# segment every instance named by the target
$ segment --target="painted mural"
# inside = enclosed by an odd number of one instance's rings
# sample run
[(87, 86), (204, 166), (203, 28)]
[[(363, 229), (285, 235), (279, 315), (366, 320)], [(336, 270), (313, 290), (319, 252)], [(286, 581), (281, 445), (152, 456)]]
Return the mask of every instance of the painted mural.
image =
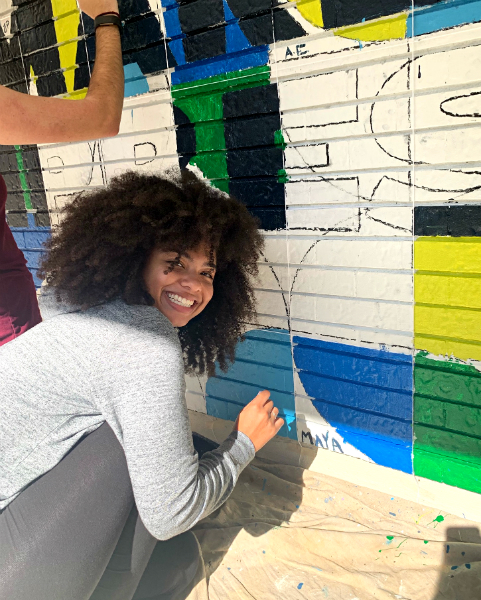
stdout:
[[(260, 388), (268, 388), (286, 422), (280, 434), (291, 439), (481, 493), (481, 104), (481, 0), (382, 0), (297, 0), (124, 0), (119, 3), (124, 24), (123, 47), (126, 99), (119, 137), (107, 140), (36, 147), (0, 147), (0, 169), (9, 187), (8, 220), (35, 276), (42, 245), (62, 208), (80, 190), (104, 185), (124, 169), (154, 170), (188, 166), (244, 202), (259, 219), (267, 241), (257, 289), (259, 324), (246, 324), (246, 337), (229, 372), (207, 380), (188, 378), (188, 403), (192, 409), (231, 421)], [(74, 98), (84, 96), (95, 56), (92, 21), (78, 12), (75, 0), (0, 0), (0, 83), (26, 93)]]

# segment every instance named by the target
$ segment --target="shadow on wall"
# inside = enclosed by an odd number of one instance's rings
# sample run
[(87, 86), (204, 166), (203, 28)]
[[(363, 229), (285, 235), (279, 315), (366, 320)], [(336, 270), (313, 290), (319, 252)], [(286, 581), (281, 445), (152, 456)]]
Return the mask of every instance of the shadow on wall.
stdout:
[(445, 600), (449, 599), (472, 600), (481, 598), (481, 579), (479, 575), (479, 569), (475, 568), (481, 559), (481, 537), (478, 527), (451, 527), (446, 530), (446, 551), (438, 586), (438, 591), (432, 600)]

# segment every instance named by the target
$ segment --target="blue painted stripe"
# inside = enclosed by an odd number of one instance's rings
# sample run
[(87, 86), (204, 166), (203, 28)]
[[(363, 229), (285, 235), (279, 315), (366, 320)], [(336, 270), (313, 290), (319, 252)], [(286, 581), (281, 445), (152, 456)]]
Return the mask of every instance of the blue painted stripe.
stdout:
[(399, 420), (383, 415), (379, 415), (366, 411), (361, 411), (319, 400), (313, 399), (313, 404), (324, 419), (331, 425), (335, 427), (347, 427), (356, 433), (372, 437), (393, 443), (412, 443), (412, 421)]
[(19, 249), (24, 249), (26, 246), (25, 238), (25, 234), (22, 232), (17, 232), (13, 229), (11, 229), (15, 241)]
[(184, 37), (181, 27), (180, 22), (178, 11), (178, 7), (175, 6), (169, 10), (166, 10), (163, 14), (167, 37), (170, 38), (180, 37)]
[(43, 280), (37, 276), (37, 269), (29, 269), (33, 277), (34, 284), (37, 289), (41, 287)]
[(315, 348), (296, 344), (294, 348), (294, 357), (297, 365), (302, 365), (302, 369), (318, 375), (343, 379), (350, 381), (384, 388), (412, 393), (412, 363), (401, 363), (394, 361), (382, 361), (359, 355), (347, 354), (340, 352), (326, 351), (320, 348)]
[(42, 249), (50, 237), (50, 230), (47, 231), (43, 230), (28, 230), (23, 233), (25, 243), (25, 247), (30, 248), (35, 248)]
[(263, 389), (276, 390), (282, 393), (293, 393), (294, 389), (292, 369), (290, 370), (257, 363), (246, 362), (236, 359), (226, 374), (219, 374), (219, 378), (223, 380), (235, 382), (245, 382)]
[(305, 346), (317, 348), (337, 353), (341, 353), (381, 360), (403, 362), (412, 365), (413, 360), (411, 355), (407, 354), (398, 353), (386, 350), (379, 350), (360, 347), (344, 344), (332, 342), (328, 342), (321, 340), (298, 336), (294, 336), (293, 340), (294, 344), (299, 344)]
[[(206, 391), (206, 395), (224, 399), (227, 401), (235, 402), (242, 406), (247, 405), (261, 390), (269, 388), (245, 382), (234, 381), (215, 377), (208, 380)], [(292, 393), (271, 390), (271, 398), (282, 414), (295, 414), (295, 401)]]
[(375, 414), (406, 420), (410, 420), (412, 416), (412, 393), (406, 393), (391, 391), (341, 380), (322, 377), (300, 371), (299, 375), (307, 395), (314, 399), (331, 402), (350, 409), (357, 409), (371, 412)]
[(34, 269), (38, 268), (41, 260), (44, 254), (44, 251), (32, 249), (28, 249), (23, 251), (24, 256), (27, 261), (27, 265), (29, 269)]
[(406, 444), (403, 445), (390, 443), (382, 439), (361, 435), (349, 427), (337, 427), (337, 432), (345, 441), (350, 443), (373, 460), (377, 464), (399, 470), (410, 474), (413, 472), (412, 459), (412, 444)]
[(124, 97), (129, 97), (147, 93), (149, 92), (149, 88), (146, 77), (142, 72), (137, 62), (124, 65), (125, 84), (124, 89)]
[(262, 331), (260, 335), (255, 335), (257, 332), (249, 332), (244, 341), (238, 344), (236, 351), (236, 360), (249, 361), (266, 364), (291, 370), (293, 366), (292, 357), (290, 349), (290, 337), (288, 333), (284, 331)]
[[(222, 404), (230, 404), (235, 403), (236, 409), (235, 419), (240, 409), (251, 401), (260, 390), (267, 389), (271, 391), (271, 398), (287, 422), (280, 434), (297, 440), (293, 374), (289, 332), (282, 330), (254, 330), (246, 333), (246, 341), (238, 345), (236, 351), (236, 361), (231, 365), (226, 373), (208, 379), (206, 387), (206, 396), (207, 414), (222, 417)], [(232, 407), (226, 409), (232, 417)], [(270, 364), (258, 364), (265, 360)]]
[[(235, 421), (243, 406), (235, 403), (212, 397), (207, 397), (206, 402), (209, 415), (226, 420)], [(295, 416), (291, 415), (288, 415), (284, 418), (286, 422), (279, 432), (278, 435), (292, 439), (297, 440), (297, 434), (295, 420)]]
[(408, 15), (407, 24), (407, 37), (417, 36), (469, 23), (472, 23), (481, 21), (481, 0), (452, 0), (428, 7), (417, 9), (413, 11)]
[(229, 56), (221, 56), (211, 59), (207, 59), (184, 65), (177, 67), (172, 74), (172, 85), (190, 82), (229, 72), (260, 66), (268, 65), (268, 46), (260, 46), (255, 48), (250, 48), (245, 51)]

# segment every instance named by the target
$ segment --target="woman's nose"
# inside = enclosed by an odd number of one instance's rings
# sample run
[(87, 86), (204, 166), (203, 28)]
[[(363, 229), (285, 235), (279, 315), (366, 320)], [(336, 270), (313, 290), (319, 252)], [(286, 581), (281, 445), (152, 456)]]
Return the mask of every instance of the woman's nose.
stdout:
[(200, 275), (191, 273), (185, 273), (181, 281), (182, 285), (194, 291), (201, 290), (201, 284)]

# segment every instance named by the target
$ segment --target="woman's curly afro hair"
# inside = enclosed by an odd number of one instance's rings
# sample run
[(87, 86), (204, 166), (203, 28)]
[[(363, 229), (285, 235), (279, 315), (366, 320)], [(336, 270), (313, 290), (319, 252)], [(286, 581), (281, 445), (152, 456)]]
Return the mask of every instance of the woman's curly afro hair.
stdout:
[(154, 249), (171, 250), (181, 253), (204, 245), (216, 254), (216, 272), (213, 297), (204, 310), (179, 331), (187, 371), (214, 375), (216, 360), (223, 371), (234, 358), (236, 342), (242, 335), (243, 323), (256, 320), (252, 278), (258, 274), (257, 262), (264, 245), (257, 221), (242, 204), (199, 179), (192, 172), (185, 170), (179, 175), (162, 176), (127, 172), (113, 179), (108, 187), (91, 193), (82, 193), (64, 209), (61, 224), (54, 232), (47, 246), (48, 250), (40, 272), (54, 288), (58, 299), (85, 309), (120, 297), (128, 304), (155, 304), (145, 288), (143, 273), (147, 260)]

